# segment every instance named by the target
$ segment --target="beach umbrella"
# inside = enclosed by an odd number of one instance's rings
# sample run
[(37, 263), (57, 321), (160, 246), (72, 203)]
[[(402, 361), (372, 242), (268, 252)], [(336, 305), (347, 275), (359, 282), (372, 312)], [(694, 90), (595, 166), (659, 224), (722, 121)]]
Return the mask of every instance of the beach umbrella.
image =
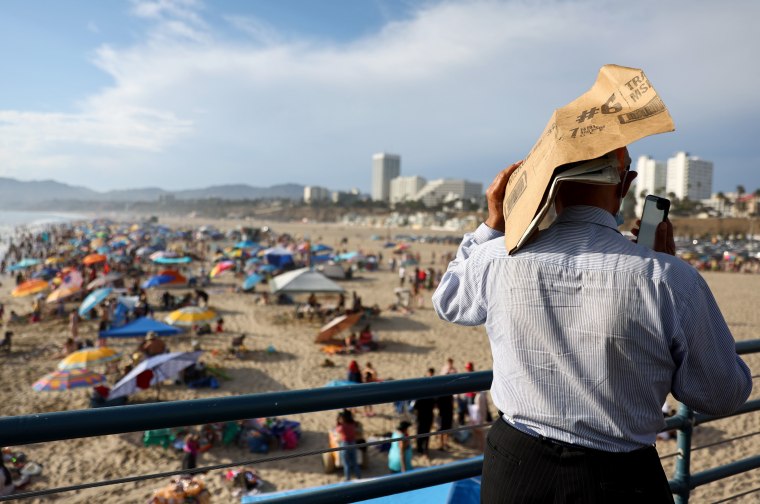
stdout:
[(253, 289), (256, 285), (262, 281), (264, 277), (261, 274), (253, 273), (246, 278), (242, 284), (242, 290), (247, 291)]
[(102, 302), (110, 295), (113, 290), (111, 287), (106, 287), (95, 290), (88, 295), (83, 301), (78, 310), (79, 315), (83, 316), (92, 310), (96, 306)]
[(44, 264), (49, 265), (59, 264), (60, 263), (65, 262), (65, 259), (61, 257), (48, 257), (44, 262)]
[(193, 258), (186, 256), (181, 257), (159, 257), (153, 260), (154, 263), (159, 264), (165, 265), (176, 264), (187, 264), (191, 262)]
[(9, 267), (8, 266), (8, 271), (15, 271), (25, 269), (36, 265), (40, 263), (39, 259), (25, 258), (20, 261)]
[(258, 257), (255, 257), (248, 259), (245, 264), (245, 268), (250, 268), (262, 262), (262, 259)]
[(108, 284), (113, 282), (122, 278), (121, 274), (113, 272), (99, 277), (87, 284), (87, 289), (93, 289), (105, 286)]
[(83, 387), (88, 387), (105, 382), (105, 377), (101, 374), (85, 369), (72, 369), (70, 370), (58, 370), (46, 375), (34, 383), (32, 386), (35, 391), (57, 391)]
[(351, 313), (353, 314), (342, 315), (333, 319), (321, 328), (315, 340), (316, 343), (328, 343), (339, 333), (355, 325), (361, 318), (363, 314), (361, 313)]
[(38, 293), (48, 289), (49, 285), (47, 281), (42, 279), (34, 279), (22, 283), (12, 290), (11, 295), (14, 297), (22, 297)]
[(178, 309), (172, 312), (165, 318), (165, 322), (172, 325), (190, 327), (203, 322), (209, 322), (216, 319), (217, 315), (212, 309), (193, 306), (189, 306)]
[(93, 368), (97, 366), (121, 358), (121, 353), (110, 347), (100, 347), (96, 348), (87, 348), (71, 353), (58, 363), (58, 370), (69, 370), (76, 369)]
[(161, 250), (161, 251), (154, 252), (149, 255), (150, 260), (155, 261), (160, 258), (175, 258), (180, 256), (175, 252), (165, 250)]
[(82, 274), (78, 271), (74, 269), (70, 268), (65, 268), (61, 273), (61, 285), (69, 287), (81, 287), (83, 284), (83, 279)]
[(142, 284), (142, 288), (146, 289), (156, 287), (173, 283), (176, 277), (169, 275), (155, 275), (150, 278)]
[(77, 286), (69, 286), (63, 285), (54, 291), (47, 297), (46, 302), (49, 303), (54, 303), (65, 300), (65, 299), (74, 295), (80, 292), (81, 288)]
[(105, 254), (101, 254), (95, 253), (97, 254), (90, 254), (84, 257), (82, 261), (83, 264), (88, 266), (101, 263), (107, 261), (107, 257)]
[(170, 379), (175, 379), (181, 371), (197, 362), (202, 352), (177, 352), (161, 354), (147, 359), (141, 362), (131, 371), (114, 385), (109, 394), (109, 400), (119, 397), (131, 395), (137, 391)]
[(327, 245), (323, 244), (316, 244), (311, 247), (311, 252), (316, 253), (328, 251), (328, 252), (333, 250), (333, 248)]
[(219, 275), (225, 271), (229, 270), (235, 267), (235, 262), (231, 261), (221, 261), (214, 266), (209, 274), (210, 277), (215, 277)]
[(170, 276), (174, 279), (169, 283), (174, 284), (182, 284), (187, 283), (187, 278), (177, 271), (170, 269), (166, 269), (168, 270), (163, 270), (158, 273), (159, 276)]
[(260, 273), (272, 273), (276, 271), (277, 271), (277, 267), (273, 265), (269, 264), (262, 264), (257, 267), (257, 271)]
[(361, 261), (365, 259), (364, 255), (357, 251), (352, 251), (354, 252), (349, 252), (342, 254), (337, 255), (336, 258), (337, 261), (346, 262), (357, 262)]
[(55, 268), (47, 267), (33, 273), (32, 276), (33, 279), (41, 278), (45, 280), (49, 280), (55, 277), (59, 272), (59, 270)]

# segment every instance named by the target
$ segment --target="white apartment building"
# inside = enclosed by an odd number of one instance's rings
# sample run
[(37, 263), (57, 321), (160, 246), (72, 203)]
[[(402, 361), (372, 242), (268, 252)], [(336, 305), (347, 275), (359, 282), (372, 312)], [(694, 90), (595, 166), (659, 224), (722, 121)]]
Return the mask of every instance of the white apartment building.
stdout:
[(439, 179), (428, 182), (417, 194), (415, 199), (422, 201), (425, 206), (434, 206), (438, 204), (461, 199), (466, 199), (481, 198), (483, 194), (482, 183), (472, 182), (460, 179)]
[(649, 194), (666, 197), (667, 193), (666, 187), (667, 163), (663, 161), (658, 161), (648, 156), (640, 156), (637, 161), (636, 168), (638, 175), (635, 180), (636, 187), (630, 190), (635, 190), (636, 202), (636, 215), (640, 216), (642, 213), (645, 197)]
[(384, 153), (378, 153), (373, 155), (372, 170), (372, 188), (371, 195), (373, 201), (389, 201), (390, 197), (390, 181), (400, 175), (400, 169), (401, 159), (399, 155)]
[(407, 177), (396, 177), (390, 181), (390, 194), (389, 198), (391, 204), (407, 201), (414, 201), (420, 190), (425, 186), (427, 182), (425, 178), (418, 176), (409, 176)]
[(304, 202), (309, 203), (330, 200), (332, 194), (330, 190), (323, 187), (315, 186), (304, 186)]
[(713, 162), (702, 160), (697, 157), (690, 156), (685, 152), (679, 152), (667, 160), (666, 193), (674, 193), (678, 199), (688, 198), (693, 201), (709, 199), (712, 192)]

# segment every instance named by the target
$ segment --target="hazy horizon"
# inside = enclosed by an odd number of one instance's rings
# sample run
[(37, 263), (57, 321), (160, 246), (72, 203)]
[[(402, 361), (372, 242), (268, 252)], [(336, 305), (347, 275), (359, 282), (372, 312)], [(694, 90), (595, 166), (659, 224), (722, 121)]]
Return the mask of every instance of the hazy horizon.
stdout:
[(128, 2), (7, 0), (0, 23), (0, 68), (7, 77), (0, 82), (0, 175), (21, 180), (54, 180), (99, 191), (157, 187), (172, 191), (228, 184), (246, 184), (262, 187), (290, 183), (369, 191), (372, 153), (387, 151), (402, 155), (401, 174), (437, 178), (463, 178), (487, 185), (499, 170), (527, 154), (553, 112), (590, 88), (601, 65), (610, 63), (643, 68), (673, 115), (677, 131), (635, 142), (630, 149), (633, 158), (646, 154), (664, 160), (681, 150), (715, 163), (713, 191), (731, 192), (741, 183), (750, 193), (760, 186), (760, 156), (754, 147), (755, 117), (760, 108), (754, 89), (760, 69), (751, 64), (760, 36), (754, 26), (760, 4), (749, 1), (710, 2), (678, 0), (664, 4), (646, 0), (630, 4), (584, 0), (548, 0), (536, 3), (489, 0), (396, 0), (311, 2), (307, 0), (262, 0), (254, 2), (183, 0), (133, 0)]

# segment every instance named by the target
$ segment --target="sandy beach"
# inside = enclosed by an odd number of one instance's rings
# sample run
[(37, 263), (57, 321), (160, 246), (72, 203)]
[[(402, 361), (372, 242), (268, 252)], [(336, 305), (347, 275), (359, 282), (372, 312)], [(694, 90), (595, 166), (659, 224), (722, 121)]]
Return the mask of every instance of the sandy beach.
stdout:
[[(398, 273), (387, 268), (390, 252), (371, 236), (401, 233), (436, 234), (431, 232), (338, 226), (334, 224), (245, 222), (253, 226), (269, 225), (278, 233), (288, 233), (339, 248), (383, 254), (386, 259), (380, 272), (358, 272), (353, 279), (339, 282), (350, 296), (354, 290), (367, 306), (376, 304), (384, 310), (371, 324), (383, 345), (381, 350), (357, 355), (330, 355), (336, 367), (323, 367), (326, 356), (314, 341), (320, 322), (294, 319), (292, 306), (266, 306), (255, 303), (256, 295), (234, 292), (242, 279), (223, 273), (207, 289), (210, 304), (225, 320), (225, 333), (197, 337), (181, 336), (165, 339), (171, 350), (190, 350), (192, 338), (200, 340), (206, 363), (223, 369), (232, 379), (222, 382), (220, 389), (192, 389), (179, 385), (168, 385), (161, 390), (161, 400), (180, 400), (318, 387), (337, 379), (344, 379), (349, 360), (356, 359), (362, 367), (370, 360), (382, 379), (421, 377), (430, 366), (438, 370), (450, 356), (461, 373), (467, 360), (473, 362), (476, 370), (491, 369), (491, 356), (485, 329), (460, 327), (439, 321), (430, 304), (431, 291), (424, 291), (424, 305), (407, 314), (385, 310), (395, 300), (394, 289), (399, 283)], [(25, 489), (34, 490), (96, 480), (179, 469), (182, 454), (169, 448), (142, 445), (142, 432), (19, 447), (31, 459), (44, 465), (44, 472)], [(13, 327), (15, 334), (11, 355), (0, 354), (0, 399), (3, 416), (87, 408), (89, 388), (60, 392), (34, 392), (31, 383), (54, 369), (59, 359), (53, 356), (68, 335), (67, 322), (47, 319), (40, 323)], [(760, 310), (756, 309), (760, 276), (725, 273), (704, 273), (737, 341), (760, 337)], [(325, 474), (320, 457), (308, 457), (255, 466), (270, 491), (340, 482), (343, 473)], [(67, 493), (37, 500), (41, 502), (144, 502), (167, 481), (162, 479)], [(760, 436), (752, 436), (694, 452), (691, 471), (695, 472), (760, 453)], [(760, 416), (753, 413), (706, 424), (695, 429), (694, 446), (701, 446), (741, 435), (760, 432)], [(760, 473), (753, 471), (702, 487), (692, 492), (691, 502), (711, 502), (760, 486)], [(327, 430), (334, 425), (336, 411), (287, 417), (302, 423), (303, 436), (297, 450), (312, 450), (327, 447)], [(199, 466), (264, 458), (239, 446), (215, 447), (199, 457)], [(374, 416), (357, 415), (369, 436), (391, 431), (399, 419), (390, 405), (377, 405)], [(438, 441), (433, 438), (430, 461), (416, 456), (414, 465), (441, 464), (476, 454), (472, 440), (465, 446), (454, 443), (448, 452), (437, 451)], [(445, 269), (440, 257), (457, 249), (453, 245), (415, 243), (410, 251), (421, 254), (421, 266)], [(230, 485), (218, 470), (204, 476), (214, 502), (235, 502)], [(6, 311), (29, 312), (30, 298), (11, 298), (12, 276), (1, 279), (0, 300), (6, 303)], [(388, 474), (386, 456), (370, 449), (370, 465), (363, 474), (368, 477)], [(246, 333), (247, 357), (240, 359), (226, 353), (231, 338)], [(133, 352), (138, 340), (127, 339), (108, 342), (126, 354)], [(80, 328), (80, 337), (96, 339), (97, 321), (87, 321)], [(186, 227), (201, 225), (201, 221), (161, 218), (161, 223)], [(657, 443), (662, 457), (676, 452), (676, 443), (672, 440)], [(132, 397), (133, 401), (154, 401), (155, 390), (146, 390)], [(669, 478), (673, 475), (674, 456), (662, 460)], [(760, 369), (758, 356), (745, 357), (752, 370)], [(757, 492), (732, 502), (757, 502)], [(235, 227), (237, 221), (216, 222), (221, 229)], [(157, 304), (161, 289), (150, 290), (151, 302)], [(283, 454), (279, 448), (268, 455)]]

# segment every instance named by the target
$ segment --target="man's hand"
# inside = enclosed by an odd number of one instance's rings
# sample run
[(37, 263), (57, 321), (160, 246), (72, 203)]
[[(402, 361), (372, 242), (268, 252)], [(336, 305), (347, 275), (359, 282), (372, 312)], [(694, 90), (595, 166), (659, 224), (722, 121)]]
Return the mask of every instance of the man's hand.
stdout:
[[(660, 223), (656, 229), (653, 250), (675, 256), (675, 251), (676, 251), (672, 224), (670, 220), (668, 219)], [(637, 219), (636, 226), (630, 230), (634, 236), (638, 237), (641, 221)]]
[(512, 173), (521, 165), (523, 161), (519, 161), (499, 173), (490, 185), (486, 192), (486, 196), (489, 215), (485, 222), (486, 225), (495, 230), (504, 232), (505, 228), (505, 221), (503, 213), (503, 202), (508, 181)]

